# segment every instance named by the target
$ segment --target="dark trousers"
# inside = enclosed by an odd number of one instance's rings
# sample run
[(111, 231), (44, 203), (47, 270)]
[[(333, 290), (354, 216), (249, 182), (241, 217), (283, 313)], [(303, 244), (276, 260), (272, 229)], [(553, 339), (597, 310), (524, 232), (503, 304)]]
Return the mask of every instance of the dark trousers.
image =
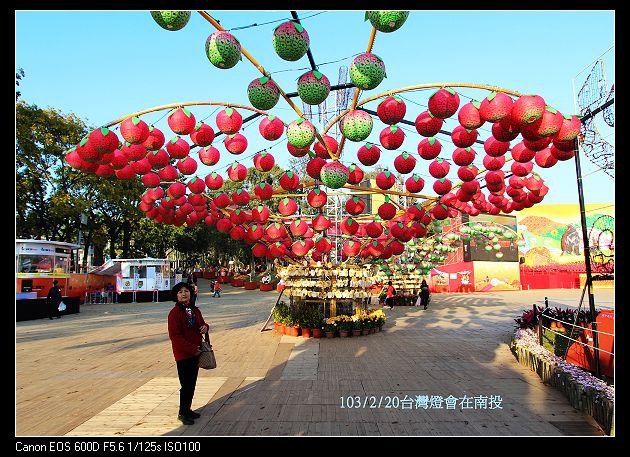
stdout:
[(47, 317), (51, 318), (56, 317), (60, 317), (60, 313), (58, 309), (59, 305), (60, 304), (55, 304), (49, 301), (47, 304)]
[(179, 381), (181, 386), (180, 391), (180, 397), (179, 414), (186, 414), (190, 411), (195, 390), (198, 374), (198, 356), (182, 360), (176, 361)]

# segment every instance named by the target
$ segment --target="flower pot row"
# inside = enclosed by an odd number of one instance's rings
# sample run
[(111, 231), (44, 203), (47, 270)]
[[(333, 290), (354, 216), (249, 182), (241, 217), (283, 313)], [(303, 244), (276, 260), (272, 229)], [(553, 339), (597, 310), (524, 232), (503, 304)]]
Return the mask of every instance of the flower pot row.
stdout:
[(348, 337), (353, 336), (351, 337), (363, 336), (375, 333), (382, 331), (382, 327), (374, 327), (372, 328), (366, 328), (359, 330), (344, 330), (326, 331), (324, 335), (328, 338), (334, 338), (335, 336), (342, 337)]
[(285, 334), (289, 336), (302, 336), (305, 338), (313, 337), (318, 338), (322, 337), (322, 329), (318, 328), (313, 328), (294, 326), (286, 326), (278, 322), (274, 322), (274, 327), (276, 332), (280, 334)]

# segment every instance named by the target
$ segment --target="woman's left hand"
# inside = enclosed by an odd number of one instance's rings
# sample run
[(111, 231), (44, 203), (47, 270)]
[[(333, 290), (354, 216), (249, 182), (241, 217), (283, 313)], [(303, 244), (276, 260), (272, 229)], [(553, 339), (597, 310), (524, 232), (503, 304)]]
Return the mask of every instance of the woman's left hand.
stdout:
[(200, 333), (203, 334), (208, 332), (209, 328), (209, 326), (207, 325), (202, 325), (200, 328)]

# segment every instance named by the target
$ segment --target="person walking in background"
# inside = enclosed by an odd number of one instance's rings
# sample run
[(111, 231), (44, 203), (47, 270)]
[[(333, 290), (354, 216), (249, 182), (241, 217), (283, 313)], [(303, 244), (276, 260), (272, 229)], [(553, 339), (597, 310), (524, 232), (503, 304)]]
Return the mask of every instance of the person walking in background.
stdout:
[(61, 289), (58, 285), (58, 280), (55, 279), (52, 286), (47, 295), (46, 303), (47, 307), (47, 314), (49, 319), (52, 320), (54, 315), (56, 318), (60, 318), (59, 305), (62, 301)]
[(386, 294), (385, 305), (388, 305), (392, 310), (394, 306), (394, 302), (396, 294), (396, 290), (392, 284), (392, 281), (390, 281), (389, 280)]
[(217, 279), (214, 283), (213, 289), (213, 293), (212, 297), (216, 297), (220, 298), (220, 291), (222, 290), (220, 284), (218, 280)]
[(188, 284), (192, 290), (191, 303), (195, 307), (198, 294), (198, 287), (196, 283), (196, 280), (195, 282), (192, 275), (188, 277), (187, 285)]
[(421, 303), (425, 310), (426, 310), (430, 299), (430, 296), (429, 287), (425, 280), (423, 279), (421, 283), (420, 291), (420, 295)]
[(194, 425), (194, 420), (201, 415), (191, 410), (198, 375), (198, 361), (202, 339), (202, 335), (209, 331), (209, 325), (205, 322), (200, 310), (191, 301), (193, 291), (189, 283), (179, 282), (172, 288), (171, 297), (175, 304), (168, 315), (168, 333), (171, 341), (173, 354), (176, 362), (180, 387), (180, 396), (178, 418), (184, 425)]

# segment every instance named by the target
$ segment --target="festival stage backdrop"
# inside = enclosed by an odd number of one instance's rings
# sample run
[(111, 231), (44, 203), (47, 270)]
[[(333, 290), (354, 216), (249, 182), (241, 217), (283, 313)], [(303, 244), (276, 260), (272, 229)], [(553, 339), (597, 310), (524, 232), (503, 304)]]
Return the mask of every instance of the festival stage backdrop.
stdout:
[(521, 290), (519, 263), (515, 262), (494, 262), (476, 261), (474, 264), (474, 285), (475, 291), (479, 292), (509, 290)]

